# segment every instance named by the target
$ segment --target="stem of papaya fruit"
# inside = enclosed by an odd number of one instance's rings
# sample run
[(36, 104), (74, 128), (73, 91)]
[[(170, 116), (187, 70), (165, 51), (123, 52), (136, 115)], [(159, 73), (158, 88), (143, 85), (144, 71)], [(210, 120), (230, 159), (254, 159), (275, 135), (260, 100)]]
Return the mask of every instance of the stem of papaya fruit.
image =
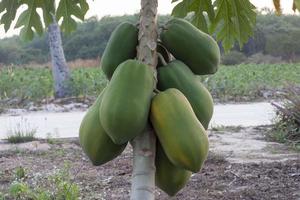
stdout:
[(158, 57), (161, 61), (164, 66), (168, 64), (167, 63), (164, 58), (160, 53), (157, 53)]

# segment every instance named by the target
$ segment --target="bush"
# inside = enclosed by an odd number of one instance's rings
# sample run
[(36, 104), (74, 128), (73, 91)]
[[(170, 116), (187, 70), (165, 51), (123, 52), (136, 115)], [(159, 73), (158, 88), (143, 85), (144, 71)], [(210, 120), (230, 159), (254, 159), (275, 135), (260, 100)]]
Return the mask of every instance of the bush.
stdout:
[(258, 64), (275, 64), (284, 63), (280, 56), (276, 57), (275, 57), (271, 55), (267, 55), (260, 52), (260, 53), (253, 54), (252, 56), (248, 57), (246, 61), (245, 62), (245, 63)]
[(246, 57), (243, 53), (236, 51), (232, 51), (228, 53), (223, 55), (221, 60), (222, 64), (227, 65), (235, 65), (243, 63), (246, 59)]
[(273, 103), (273, 105), (277, 110), (276, 114), (277, 114), (275, 126), (272, 132), (272, 138), (273, 138), (277, 141), (284, 143), (289, 143), (293, 145), (296, 149), (300, 150), (300, 86), (292, 86), (287, 89), (286, 90), (283, 95), (284, 99), (284, 103), (280, 104)]

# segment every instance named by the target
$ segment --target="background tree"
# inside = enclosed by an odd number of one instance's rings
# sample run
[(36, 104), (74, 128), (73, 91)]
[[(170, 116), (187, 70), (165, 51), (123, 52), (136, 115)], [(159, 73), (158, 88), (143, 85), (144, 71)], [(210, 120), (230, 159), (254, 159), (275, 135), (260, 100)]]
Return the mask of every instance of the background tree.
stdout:
[[(211, 0), (171, 0), (179, 3), (173, 8), (172, 16), (183, 17), (189, 15), (189, 19), (200, 29), (211, 34), (215, 34), (217, 40), (221, 41), (226, 52), (233, 47), (236, 40), (241, 48), (251, 35), (252, 35), (256, 17), (255, 8), (248, 0), (215, 0), (213, 4)], [(155, 137), (152, 130), (148, 128), (133, 141), (134, 160), (133, 173), (132, 192), (131, 199), (154, 199), (154, 190), (155, 170), (154, 166), (155, 148)], [(28, 8), (19, 17), (16, 27), (23, 27), (20, 34), (24, 39), (32, 39), (34, 35), (34, 31), (40, 34), (44, 31), (39, 14), (35, 10), (42, 7), (45, 25), (49, 27), (53, 9), (51, 9), (53, 4), (49, 5), (48, 1), (32, 0), (2, 0), (0, 6), (0, 12), (5, 12), (1, 19), (1, 23), (5, 25), (6, 31), (16, 15), (17, 8), (22, 4), (27, 4)], [(155, 67), (157, 60), (156, 49), (157, 29), (156, 31), (157, 17), (157, 0), (141, 0), (141, 7), (139, 29), (139, 34), (138, 59), (151, 67)], [(71, 15), (84, 19), (81, 10), (87, 10), (86, 4), (86, 0), (61, 0), (55, 15), (58, 20), (63, 17), (61, 26), (62, 30), (68, 32), (76, 28), (76, 23)], [(280, 0), (274, 0), (275, 7), (280, 11)], [(294, 5), (295, 9), (300, 7), (300, 0), (295, 0)]]
[(37, 11), (38, 8), (42, 9), (43, 13), (43, 21), (48, 31), (48, 38), (51, 56), (52, 66), (52, 71), (54, 82), (54, 96), (59, 98), (67, 96), (69, 94), (68, 83), (70, 76), (69, 67), (68, 69), (62, 45), (60, 29), (57, 23), (63, 17), (61, 25), (62, 30), (68, 33), (76, 29), (77, 24), (72, 17), (73, 16), (79, 19), (83, 20), (84, 16), (88, 9), (88, 4), (83, 0), (72, 1), (66, 0), (61, 0), (56, 9), (55, 0), (42, 1), (40, 0), (2, 0), (0, 3), (0, 13), (5, 12), (2, 16), (0, 22), (4, 24), (5, 32), (11, 27), (11, 22), (15, 19), (17, 11), (21, 6), (26, 5), (27, 9), (22, 12), (18, 18), (15, 28), (21, 28), (20, 37), (27, 41), (32, 40), (35, 34), (42, 35), (44, 29), (41, 18)]

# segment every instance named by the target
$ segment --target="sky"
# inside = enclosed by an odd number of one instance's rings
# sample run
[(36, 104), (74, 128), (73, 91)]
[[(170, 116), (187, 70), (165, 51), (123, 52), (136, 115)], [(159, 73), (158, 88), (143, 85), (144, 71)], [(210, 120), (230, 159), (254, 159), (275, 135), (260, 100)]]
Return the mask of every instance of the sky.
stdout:
[[(139, 12), (140, 6), (140, 0), (87, 0), (89, 4), (90, 8), (86, 15), (86, 19), (92, 16), (96, 16), (100, 19), (103, 16), (109, 15), (113, 16), (117, 15), (132, 14)], [(175, 4), (171, 4), (171, 0), (158, 0), (158, 14), (170, 14)], [(259, 9), (266, 7), (273, 9), (273, 0), (249, 0)], [(292, 7), (292, 0), (282, 0), (282, 7), (283, 13), (289, 14), (293, 14)], [(19, 34), (19, 29), (15, 29), (15, 30), (11, 28), (7, 33), (5, 33), (3, 25), (0, 25), (0, 38), (8, 37), (15, 34)]]

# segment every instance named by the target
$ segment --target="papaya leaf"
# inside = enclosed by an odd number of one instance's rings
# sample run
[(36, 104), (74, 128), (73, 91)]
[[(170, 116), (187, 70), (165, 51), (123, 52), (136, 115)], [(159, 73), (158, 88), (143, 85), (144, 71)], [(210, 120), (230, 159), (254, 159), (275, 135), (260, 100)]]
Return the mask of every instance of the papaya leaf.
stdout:
[(194, 14), (192, 18), (192, 22), (191, 20), (192, 24), (193, 24), (199, 29), (207, 33), (208, 33), (208, 26), (204, 15), (202, 14)]
[(191, 5), (192, 0), (183, 0), (183, 1), (177, 4), (173, 9), (171, 15), (175, 17), (177, 17), (184, 18), (190, 11), (191, 13), (190, 7), (190, 3)]
[(41, 8), (43, 12), (43, 16), (44, 22), (46, 26), (50, 25), (53, 21), (53, 15), (55, 15), (55, 8), (54, 6), (55, 0), (46, 0), (48, 1), (42, 0), (38, 0), (37, 3), (37, 7), (40, 7)]
[(39, 15), (36, 10), (38, 5), (38, 0), (22, 0), (21, 3), (22, 4), (27, 4), (28, 7), (27, 8), (19, 17), (15, 26), (15, 28), (19, 28), (22, 27), (20, 35), (22, 39), (27, 40), (31, 40), (34, 36), (34, 29), (40, 36), (43, 32), (43, 27), (40, 16)]
[[(190, 6), (190, 8), (193, 12), (194, 10), (194, 14), (191, 21), (196, 27), (205, 32), (208, 33), (208, 21), (213, 21), (215, 16), (213, 5), (211, 0), (196, 0), (198, 1), (194, 1)], [(208, 16), (208, 20), (207, 18)]]
[(2, 0), (0, 3), (0, 13), (5, 12), (2, 16), (0, 20), (0, 24), (4, 24), (4, 28), (6, 32), (7, 32), (10, 27), (13, 20), (15, 19), (17, 10), (19, 6), (19, 1), (17, 0)]
[(236, 40), (238, 42), (241, 48), (243, 44), (247, 42), (249, 37), (253, 34), (253, 30), (255, 25), (256, 19), (255, 7), (251, 4), (249, 0), (216, 0), (214, 3), (216, 10), (215, 18), (213, 22), (211, 27), (210, 32), (216, 32), (217, 41), (218, 40), (222, 41), (223, 46), (225, 51), (227, 51), (232, 48)]
[(61, 18), (62, 18), (61, 30), (67, 33), (69, 33), (74, 30), (76, 29), (77, 24), (74, 18), (75, 17), (81, 20), (84, 20), (84, 16), (88, 9), (88, 6), (85, 0), (60, 0), (56, 13), (56, 18), (58, 22)]
[(78, 2), (81, 8), (84, 15), (85, 15), (88, 10), (89, 10), (89, 6), (87, 2), (85, 1), (87, 0), (78, 0)]
[(210, 21), (214, 19), (214, 11), (213, 7), (212, 2), (211, 0), (183, 0), (175, 6), (172, 12), (172, 16), (179, 17), (183, 18), (187, 16), (187, 14), (193, 12), (193, 14), (190, 20), (196, 27), (205, 32), (208, 32), (208, 25), (206, 17), (207, 15)]
[(299, 12), (300, 10), (300, 0), (294, 0), (293, 3), (293, 9), (295, 13), (297, 9)]
[(184, 18), (191, 12), (194, 14), (189, 18), (194, 25), (201, 30), (205, 32), (209, 32), (211, 35), (216, 34), (217, 40), (222, 41), (223, 46), (226, 52), (227, 51), (234, 46), (235, 41), (238, 41), (240, 47), (247, 42), (248, 38), (253, 34), (253, 30), (256, 20), (256, 14), (254, 10), (255, 8), (250, 2), (249, 0), (215, 0), (213, 4), (211, 0), (181, 0), (174, 8), (172, 12), (172, 16)]

